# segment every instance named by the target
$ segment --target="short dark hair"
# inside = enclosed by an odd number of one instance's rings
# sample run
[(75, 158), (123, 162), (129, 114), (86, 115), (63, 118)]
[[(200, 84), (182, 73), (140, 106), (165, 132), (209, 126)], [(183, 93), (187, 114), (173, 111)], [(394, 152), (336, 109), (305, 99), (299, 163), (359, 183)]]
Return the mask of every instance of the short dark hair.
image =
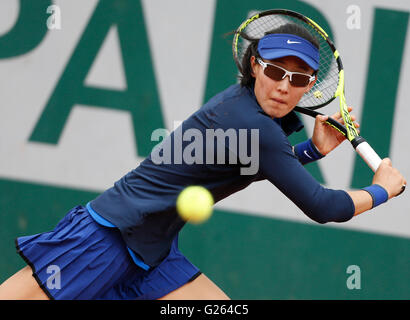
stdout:
[[(241, 86), (246, 86), (250, 87), (254, 85), (255, 79), (252, 75), (252, 68), (250, 60), (253, 55), (257, 58), (260, 56), (257, 50), (259, 41), (260, 39), (251, 38), (245, 33), (241, 31), (240, 36), (249, 41), (250, 43), (248, 47), (243, 56), (241, 63), (242, 69), (241, 74), (239, 77)], [(268, 31), (263, 35), (274, 34), (292, 34), (300, 37), (310, 42), (319, 50), (320, 45), (319, 40), (303, 27), (293, 23), (287, 23), (275, 29)]]

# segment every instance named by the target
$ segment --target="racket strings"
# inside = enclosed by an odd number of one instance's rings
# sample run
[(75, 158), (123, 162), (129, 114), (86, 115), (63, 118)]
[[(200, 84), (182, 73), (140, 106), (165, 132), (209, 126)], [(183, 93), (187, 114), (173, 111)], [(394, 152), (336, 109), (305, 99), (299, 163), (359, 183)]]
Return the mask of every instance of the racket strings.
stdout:
[[(317, 75), (317, 80), (311, 90), (304, 95), (298, 104), (298, 106), (310, 108), (320, 105), (325, 104), (334, 98), (338, 86), (339, 78), (339, 69), (332, 49), (320, 32), (313, 25), (295, 17), (282, 14), (270, 14), (252, 20), (241, 32), (251, 39), (259, 39), (269, 32), (287, 24), (295, 24), (302, 27), (309, 32), (312, 36), (318, 40), (319, 44), (320, 57), (319, 68)], [(246, 40), (243, 36), (239, 35), (235, 50), (237, 62), (241, 63), (244, 55), (251, 41)]]

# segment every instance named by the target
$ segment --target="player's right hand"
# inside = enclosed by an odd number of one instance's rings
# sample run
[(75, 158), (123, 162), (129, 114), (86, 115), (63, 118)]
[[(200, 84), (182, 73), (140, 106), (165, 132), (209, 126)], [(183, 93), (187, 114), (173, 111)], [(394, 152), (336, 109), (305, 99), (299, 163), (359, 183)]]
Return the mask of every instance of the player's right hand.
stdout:
[(384, 188), (385, 188), (389, 195), (389, 199), (398, 195), (403, 191), (403, 186), (406, 186), (406, 180), (397, 169), (392, 166), (392, 161), (388, 158), (384, 158), (381, 163), (374, 175), (372, 184), (378, 184)]

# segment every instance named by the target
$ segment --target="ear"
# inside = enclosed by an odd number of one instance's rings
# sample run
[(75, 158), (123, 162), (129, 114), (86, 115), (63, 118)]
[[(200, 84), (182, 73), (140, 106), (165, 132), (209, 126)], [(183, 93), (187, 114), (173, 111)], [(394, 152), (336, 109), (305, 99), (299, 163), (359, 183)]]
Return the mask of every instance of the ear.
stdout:
[(256, 59), (255, 56), (251, 56), (250, 60), (251, 66), (251, 71), (252, 69), (251, 74), (254, 78), (255, 77), (256, 69), (258, 65), (258, 63), (256, 63)]

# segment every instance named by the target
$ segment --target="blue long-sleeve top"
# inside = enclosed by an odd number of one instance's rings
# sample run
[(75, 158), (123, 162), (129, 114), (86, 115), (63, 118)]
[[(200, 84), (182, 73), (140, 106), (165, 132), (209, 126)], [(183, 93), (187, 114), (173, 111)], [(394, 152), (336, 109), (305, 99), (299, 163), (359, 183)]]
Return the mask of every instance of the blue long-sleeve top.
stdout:
[[(273, 184), (305, 213), (310, 218), (318, 223), (335, 222), (343, 222), (352, 218), (355, 210), (352, 199), (345, 191), (326, 188), (319, 184), (303, 166), (293, 152), (287, 136), (293, 132), (300, 130), (303, 126), (296, 114), (292, 112), (281, 119), (271, 119), (258, 104), (252, 88), (233, 85), (215, 96), (186, 120), (175, 130), (135, 169), (125, 175), (110, 188), (90, 202), (91, 208), (101, 216), (119, 228), (128, 247), (147, 265), (156, 266), (167, 256), (173, 240), (185, 223), (178, 215), (176, 209), (176, 200), (179, 193), (188, 185), (202, 185), (210, 191), (217, 202), (257, 181), (267, 179)], [(216, 142), (212, 143), (206, 138), (209, 131), (216, 132), (217, 128), (226, 133), (230, 132), (236, 139), (230, 140), (226, 137), (222, 145)], [(221, 151), (225, 151), (224, 155), (221, 161)], [(202, 138), (194, 134), (201, 132)], [(180, 152), (187, 152), (188, 157)], [(196, 160), (191, 164), (194, 155)], [(243, 151), (247, 157), (243, 158)]]

